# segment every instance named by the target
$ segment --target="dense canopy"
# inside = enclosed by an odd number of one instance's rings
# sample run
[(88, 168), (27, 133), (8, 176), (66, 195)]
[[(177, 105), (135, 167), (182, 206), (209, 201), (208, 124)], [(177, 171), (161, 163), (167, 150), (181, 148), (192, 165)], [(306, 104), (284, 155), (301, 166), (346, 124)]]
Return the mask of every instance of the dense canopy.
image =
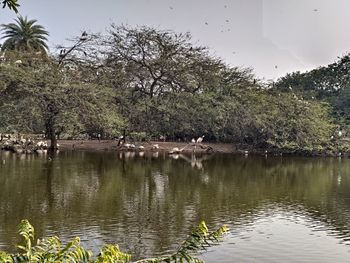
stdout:
[[(288, 75), (273, 88), (258, 80), (252, 73), (251, 69), (230, 66), (224, 63), (222, 59), (212, 55), (207, 47), (193, 45), (190, 33), (183, 34), (146, 27), (134, 27), (112, 25), (107, 33), (95, 35), (84, 32), (70, 46), (60, 47), (58, 54), (39, 59), (22, 52), (25, 48), (19, 48), (7, 53), (0, 65), (0, 132), (46, 133), (49, 137), (72, 138), (91, 138), (101, 134), (103, 138), (116, 138), (125, 133), (128, 140), (158, 140), (163, 137), (172, 140), (189, 141), (193, 138), (205, 135), (205, 140), (216, 142), (229, 142), (246, 147), (265, 149), (271, 148), (292, 151), (310, 152), (332, 150), (335, 145), (331, 138), (337, 129), (337, 122), (331, 114), (335, 109), (327, 101), (315, 99), (311, 96), (302, 96), (284, 88), (287, 82), (293, 80), (290, 85), (297, 86), (294, 79)], [(8, 41), (7, 47), (18, 42)], [(326, 87), (330, 85), (326, 82), (322, 82)], [(21, 64), (16, 63), (20, 58)]]

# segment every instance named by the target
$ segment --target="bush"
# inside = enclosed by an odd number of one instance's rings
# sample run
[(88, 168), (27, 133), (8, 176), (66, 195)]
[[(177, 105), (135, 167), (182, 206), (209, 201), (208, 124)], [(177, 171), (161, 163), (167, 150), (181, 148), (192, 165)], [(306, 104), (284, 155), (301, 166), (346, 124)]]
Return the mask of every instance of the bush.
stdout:
[[(12, 263), (27, 262), (31, 263), (42, 262), (53, 262), (58, 263), (63, 262), (110, 263), (122, 263), (131, 261), (131, 255), (121, 251), (118, 245), (111, 245), (107, 244), (101, 249), (99, 254), (95, 258), (90, 250), (86, 250), (81, 244), (78, 236), (63, 246), (59, 238), (55, 236), (38, 240), (36, 245), (33, 246), (34, 236), (34, 227), (26, 220), (22, 220), (17, 230), (23, 239), (23, 244), (16, 247), (22, 251), (22, 253), (10, 254), (0, 251), (0, 263)], [(149, 258), (135, 261), (139, 263), (174, 262), (202, 262), (193, 254), (200, 250), (218, 242), (228, 230), (227, 226), (223, 226), (210, 234), (204, 220), (192, 232), (175, 253), (168, 256)]]

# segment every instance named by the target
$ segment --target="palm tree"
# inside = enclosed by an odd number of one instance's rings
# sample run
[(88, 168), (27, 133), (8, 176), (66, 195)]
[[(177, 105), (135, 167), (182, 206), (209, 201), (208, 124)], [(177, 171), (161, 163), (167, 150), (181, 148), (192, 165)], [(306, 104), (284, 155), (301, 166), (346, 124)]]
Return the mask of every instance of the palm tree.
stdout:
[(15, 19), (16, 23), (2, 24), (0, 29), (4, 35), (1, 39), (6, 39), (2, 46), (2, 50), (6, 50), (31, 51), (40, 51), (44, 53), (49, 49), (46, 43), (47, 39), (46, 37), (50, 34), (45, 30), (43, 26), (36, 24), (37, 20), (29, 20), (25, 17), (19, 16), (18, 19)]

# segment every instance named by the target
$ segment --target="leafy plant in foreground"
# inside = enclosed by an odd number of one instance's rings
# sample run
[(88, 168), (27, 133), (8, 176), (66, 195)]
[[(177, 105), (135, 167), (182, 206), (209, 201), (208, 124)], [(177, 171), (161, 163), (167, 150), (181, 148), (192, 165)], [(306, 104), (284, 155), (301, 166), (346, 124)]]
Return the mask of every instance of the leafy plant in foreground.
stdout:
[(134, 262), (137, 263), (151, 263), (184, 262), (204, 262), (196, 257), (197, 256), (191, 255), (196, 253), (201, 250), (205, 250), (206, 248), (211, 246), (219, 242), (223, 235), (228, 232), (228, 227), (224, 225), (214, 232), (210, 233), (204, 221), (202, 221), (197, 228), (195, 228), (192, 232), (182, 244), (176, 252), (171, 255), (162, 257), (145, 259)]
[[(93, 253), (81, 246), (79, 237), (74, 238), (65, 245), (62, 244), (59, 238), (55, 236), (38, 240), (36, 245), (33, 246), (34, 236), (34, 227), (30, 224), (28, 220), (22, 220), (17, 230), (23, 239), (23, 244), (17, 246), (23, 253), (9, 254), (0, 251), (0, 263), (14, 263), (27, 262), (31, 263), (42, 262), (53, 262), (57, 263), (62, 262), (73, 262), (100, 263), (104, 262), (109, 263), (122, 263), (131, 261), (131, 255), (121, 252), (118, 245), (113, 245), (105, 244), (97, 257), (93, 257)], [(222, 237), (229, 229), (224, 225), (214, 232), (210, 233), (204, 221), (202, 221), (192, 232), (175, 253), (171, 255), (155, 258), (143, 259), (135, 262), (140, 263), (180, 262), (204, 262), (193, 255), (195, 253), (219, 242)]]

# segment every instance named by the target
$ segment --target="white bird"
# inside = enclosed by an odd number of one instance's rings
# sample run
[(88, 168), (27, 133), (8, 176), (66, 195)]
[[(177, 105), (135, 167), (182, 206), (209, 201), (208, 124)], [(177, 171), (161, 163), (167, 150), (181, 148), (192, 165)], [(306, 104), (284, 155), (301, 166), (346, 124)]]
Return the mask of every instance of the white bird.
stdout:
[(193, 137), (191, 141), (192, 143), (196, 143), (196, 141)]
[(154, 144), (153, 146), (152, 144), (152, 149), (159, 149), (159, 145), (158, 144)]
[(146, 149), (145, 148), (145, 147), (141, 145), (137, 148), (140, 150)]
[(338, 131), (338, 136), (341, 137), (342, 135), (342, 131)]
[(200, 137), (199, 137), (196, 142), (199, 143), (201, 143), (203, 140), (205, 136), (204, 135)]
[(38, 147), (44, 147), (45, 146), (45, 142), (41, 141), (40, 141), (35, 145)]

